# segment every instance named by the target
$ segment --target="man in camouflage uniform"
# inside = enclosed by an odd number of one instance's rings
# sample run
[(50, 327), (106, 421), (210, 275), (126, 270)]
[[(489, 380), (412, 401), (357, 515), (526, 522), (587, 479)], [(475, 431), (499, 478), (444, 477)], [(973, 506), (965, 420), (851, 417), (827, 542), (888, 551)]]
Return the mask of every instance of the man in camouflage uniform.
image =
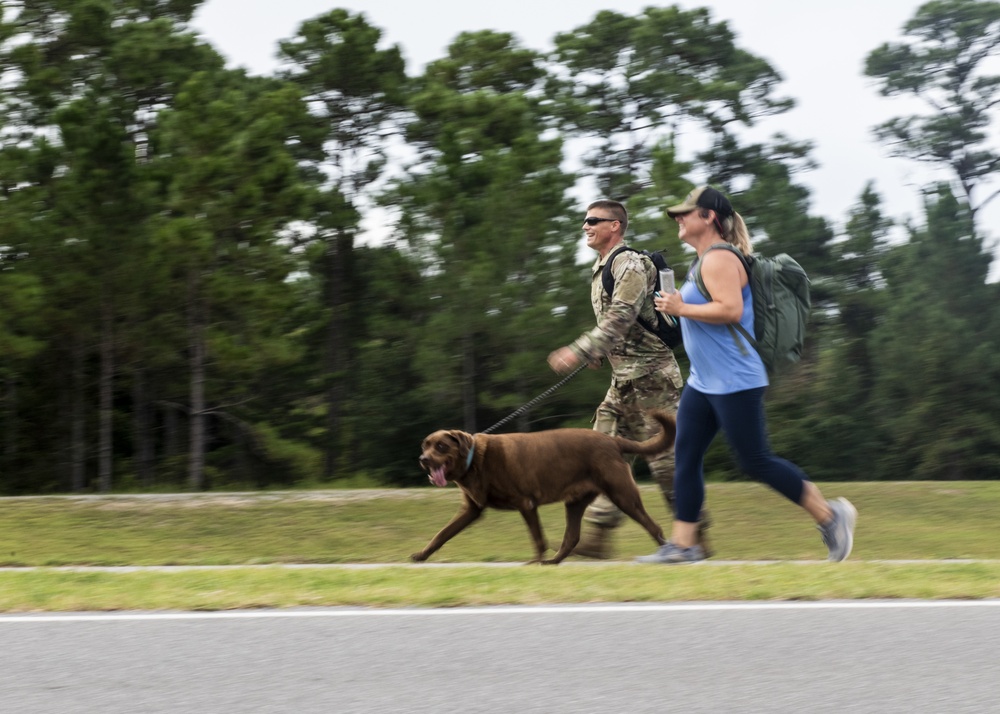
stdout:
[[(628, 223), (627, 211), (620, 202), (601, 199), (589, 205), (583, 228), (588, 246), (599, 253), (592, 270), (591, 299), (598, 325), (570, 344), (551, 353), (547, 361), (557, 373), (568, 373), (584, 362), (596, 366), (606, 357), (612, 368), (612, 383), (594, 418), (594, 430), (641, 441), (655, 434), (661, 427), (646, 415), (650, 409), (657, 408), (676, 413), (683, 380), (673, 353), (661, 340), (642, 326), (636, 319), (641, 315), (648, 324), (656, 324), (657, 319), (652, 300), (657, 270), (651, 260), (634, 251), (623, 251), (615, 255), (612, 270), (615, 291), (609, 296), (603, 286), (602, 273), (607, 261), (615, 251), (625, 245), (624, 236)], [(611, 532), (624, 521), (624, 514), (601, 494), (586, 511), (585, 520), (588, 524), (575, 551), (579, 555), (603, 559), (611, 557)], [(649, 468), (666, 500), (670, 513), (674, 513), (673, 485), (674, 475), (674, 456), (672, 450), (648, 461)], [(708, 525), (703, 517), (700, 532)], [(703, 548), (708, 546), (701, 532)]]

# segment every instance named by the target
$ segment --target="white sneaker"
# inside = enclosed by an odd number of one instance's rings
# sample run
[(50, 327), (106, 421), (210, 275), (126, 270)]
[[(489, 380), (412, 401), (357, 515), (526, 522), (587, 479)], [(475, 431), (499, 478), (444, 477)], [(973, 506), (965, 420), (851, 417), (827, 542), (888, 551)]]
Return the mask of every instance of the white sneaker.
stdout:
[(657, 552), (651, 555), (638, 557), (635, 562), (644, 563), (675, 564), (700, 562), (706, 558), (704, 550), (700, 544), (697, 544), (687, 548), (680, 547), (669, 541), (659, 548)]
[(858, 512), (846, 498), (839, 498), (832, 501), (828, 501), (828, 505), (833, 515), (831, 521), (825, 525), (821, 524), (817, 526), (829, 551), (828, 560), (832, 562), (841, 562), (849, 556), (853, 547), (853, 536)]

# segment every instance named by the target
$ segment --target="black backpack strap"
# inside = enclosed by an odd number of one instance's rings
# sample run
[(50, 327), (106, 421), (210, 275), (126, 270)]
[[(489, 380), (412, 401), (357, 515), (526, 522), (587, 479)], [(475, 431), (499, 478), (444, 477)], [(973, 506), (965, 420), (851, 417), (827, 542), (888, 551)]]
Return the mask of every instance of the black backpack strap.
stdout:
[(609, 296), (613, 295), (615, 279), (612, 273), (612, 266), (615, 259), (622, 253), (628, 251), (639, 252), (638, 250), (626, 245), (617, 249), (610, 255), (603, 268), (602, 275), (602, 283), (605, 291)]
[[(629, 251), (642, 253), (641, 250), (627, 246), (622, 246), (614, 251), (609, 257), (604, 266), (602, 273), (602, 283), (605, 291), (609, 296), (613, 295), (615, 280), (612, 271), (612, 266), (615, 259), (622, 253)], [(656, 327), (648, 322), (638, 313), (635, 320), (645, 329), (655, 335), (659, 334)]]

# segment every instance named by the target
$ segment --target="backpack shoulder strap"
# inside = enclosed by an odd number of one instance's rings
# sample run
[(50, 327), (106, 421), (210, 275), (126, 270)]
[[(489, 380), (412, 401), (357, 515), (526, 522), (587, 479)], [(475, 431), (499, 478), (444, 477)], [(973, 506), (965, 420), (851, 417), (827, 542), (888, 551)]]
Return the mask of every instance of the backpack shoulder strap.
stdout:
[[(740, 260), (747, 274), (748, 282), (753, 281), (750, 272), (750, 263), (740, 250), (728, 242), (712, 244), (692, 266), (695, 284), (701, 294), (708, 300), (712, 299), (701, 277), (700, 261), (706, 253), (714, 249), (725, 249), (735, 254)], [(756, 342), (738, 321), (737, 323), (728, 323), (727, 327), (734, 340), (744, 355), (748, 354), (743, 344), (736, 335), (738, 331), (751, 346), (756, 346)]]
[[(638, 253), (649, 260), (652, 261), (644, 251), (628, 246), (622, 246), (614, 251), (609, 257), (604, 266), (602, 272), (602, 282), (604, 289), (608, 296), (612, 296), (614, 291), (615, 281), (612, 271), (612, 267), (615, 260), (620, 254), (629, 251)], [(658, 336), (670, 349), (677, 345), (667, 342), (656, 327), (641, 316), (641, 314), (636, 314), (636, 322), (649, 332)], [(665, 319), (661, 313), (655, 313), (657, 317), (656, 322), (661, 325), (666, 325)]]
[(750, 270), (748, 262), (744, 255), (734, 246), (727, 242), (712, 244), (695, 262), (691, 268), (696, 286), (701, 293), (706, 299), (711, 300), (711, 296), (704, 283), (701, 276), (700, 263), (705, 254), (714, 249), (724, 249), (733, 253), (739, 258), (745, 269), (749, 279)]
[(621, 254), (627, 251), (640, 252), (636, 249), (626, 245), (618, 248), (610, 255), (603, 268), (602, 273), (602, 283), (605, 291), (609, 296), (613, 295), (615, 280), (612, 271), (612, 266), (616, 258)]

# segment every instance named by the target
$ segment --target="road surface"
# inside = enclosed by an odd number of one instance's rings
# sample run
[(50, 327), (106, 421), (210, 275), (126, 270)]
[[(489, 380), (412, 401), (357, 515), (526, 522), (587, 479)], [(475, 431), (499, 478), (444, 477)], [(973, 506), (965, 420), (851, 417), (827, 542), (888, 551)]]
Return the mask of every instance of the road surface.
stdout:
[(325, 714), (526, 712), (553, 713), (729, 712), (1000, 713), (1000, 601), (938, 602), (853, 601), (826, 603), (714, 603), (473, 608), (434, 610), (305, 609), (200, 613), (92, 613), (0, 616), (3, 665), (0, 669), (0, 711), (19, 714), (134, 713), (236, 714), (263, 713)]

